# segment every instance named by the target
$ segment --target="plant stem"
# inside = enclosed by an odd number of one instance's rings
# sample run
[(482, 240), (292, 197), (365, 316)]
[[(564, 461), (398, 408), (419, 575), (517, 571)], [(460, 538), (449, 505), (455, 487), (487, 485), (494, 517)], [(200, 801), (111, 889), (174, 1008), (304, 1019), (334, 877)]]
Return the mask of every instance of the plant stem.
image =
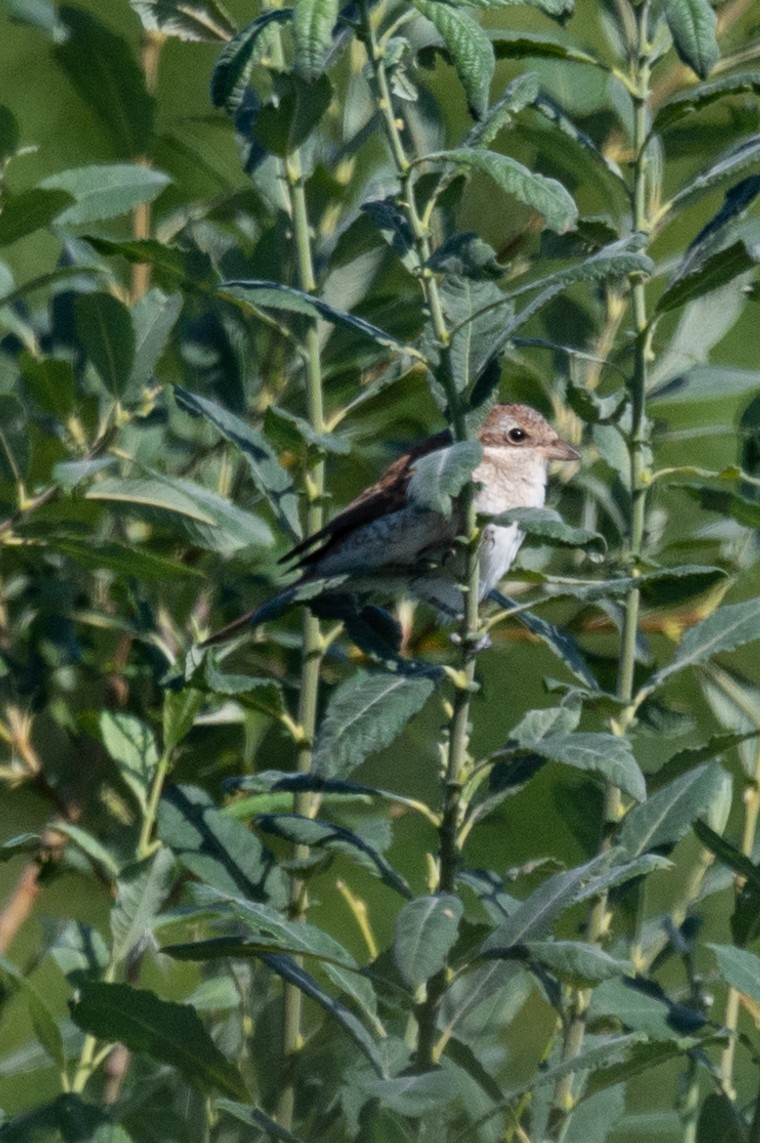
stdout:
[[(298, 713), (298, 737), (296, 751), (296, 769), (302, 773), (310, 770), (316, 729), (319, 682), (324, 643), (319, 621), (305, 609), (302, 632), (302, 661)], [(294, 152), (285, 163), (300, 289), (313, 293), (316, 288), (303, 173), (298, 152)], [(318, 434), (325, 431), (319, 334), (314, 322), (307, 331), (305, 343), (306, 397), (309, 423)], [(283, 995), (283, 1058), (287, 1075), (295, 1053), (301, 1048), (302, 993), (294, 984), (285, 983)], [(304, 481), (309, 495), (305, 526), (306, 536), (310, 535), (322, 528), (325, 473), (323, 460), (319, 460), (310, 469)], [(288, 1131), (292, 1125), (296, 1089), (289, 1078), (280, 1093), (277, 1111), (278, 1122)], [(303, 879), (294, 876), (291, 881), (290, 898), (290, 915), (293, 920), (304, 921), (307, 907), (307, 896)], [(307, 791), (294, 794), (294, 813), (311, 817), (315, 810), (314, 800)], [(296, 845), (294, 851), (295, 859), (303, 861), (308, 855), (308, 846)]]
[[(630, 385), (631, 427), (628, 443), (630, 474), (630, 509), (628, 547), (628, 574), (635, 579), (638, 575), (644, 541), (648, 456), (648, 431), (646, 415), (647, 370), (649, 350), (646, 296), (643, 275), (637, 273), (631, 276), (631, 305), (635, 336), (633, 372)], [(627, 12), (635, 20), (636, 52), (633, 60), (630, 88), (634, 105), (632, 207), (634, 231), (646, 235), (650, 232), (648, 163), (647, 152), (650, 86), (649, 0), (645, 0), (639, 6), (627, 5)], [(612, 727), (614, 733), (625, 736), (635, 716), (634, 679), (641, 593), (635, 583), (626, 596), (617, 683), (617, 695), (626, 705)], [(591, 997), (591, 990), (574, 991), (570, 1017), (565, 1026), (562, 1060), (578, 1057), (583, 1047), (587, 1012)], [(606, 790), (600, 852), (610, 847), (614, 830), (621, 816), (622, 807), (619, 789), (608, 783)], [(560, 1139), (567, 1116), (574, 1106), (574, 1076), (568, 1075), (559, 1082), (555, 1091), (554, 1138)], [(594, 944), (603, 939), (610, 925), (607, 895), (601, 894), (594, 906), (589, 919), (588, 940)]]
[[(475, 682), (476, 650), (479, 628), (478, 561), (478, 530), (472, 484), (462, 494), (465, 545), (464, 610), (460, 630), (461, 647), (460, 680), (455, 687), (448, 728), (441, 823), (439, 828), (438, 893), (454, 893), (460, 858), (460, 831), (463, 815), (462, 789), (468, 775), (470, 730), (470, 704)], [(426, 265), (431, 253), (429, 230), (417, 206), (414, 191), (412, 165), (406, 153), (401, 132), (403, 126), (395, 114), (382, 51), (374, 32), (368, 3), (361, 4), (362, 33), (376, 89), (377, 106), (382, 118), (400, 186), (399, 201), (411, 230), (418, 259), (420, 284), (438, 345), (440, 360), (434, 372), (446, 395), (454, 439), (467, 440), (466, 407), (453, 376), (450, 352), (450, 335), (436, 278)], [(418, 1072), (429, 1071), (437, 1061), (437, 1016), (448, 985), (448, 970), (445, 966), (428, 981), (425, 997), (416, 1010), (418, 1033), (415, 1067)]]
[(140, 860), (150, 855), (159, 843), (152, 841), (151, 837), (155, 823), (158, 806), (163, 790), (164, 785), (171, 763), (171, 757), (170, 752), (164, 751), (158, 760), (150, 791), (137, 848), (137, 859)]

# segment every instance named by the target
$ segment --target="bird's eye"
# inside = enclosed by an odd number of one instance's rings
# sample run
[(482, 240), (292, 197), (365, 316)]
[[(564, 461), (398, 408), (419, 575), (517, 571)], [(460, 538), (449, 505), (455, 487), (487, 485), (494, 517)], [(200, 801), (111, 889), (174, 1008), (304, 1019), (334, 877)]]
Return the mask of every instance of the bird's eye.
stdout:
[(515, 444), (521, 443), (527, 439), (528, 434), (522, 429), (514, 426), (507, 434), (508, 440)]

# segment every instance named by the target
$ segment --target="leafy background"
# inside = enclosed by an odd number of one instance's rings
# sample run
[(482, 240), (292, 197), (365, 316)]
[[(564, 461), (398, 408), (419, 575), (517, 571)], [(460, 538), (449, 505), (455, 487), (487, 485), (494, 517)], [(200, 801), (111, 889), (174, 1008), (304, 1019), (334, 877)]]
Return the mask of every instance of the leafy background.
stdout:
[[(464, 6), (420, 0), (369, 80), (366, 51), (352, 29), (330, 50), (335, 5), (299, 1), (294, 55), (288, 16), (273, 8), (251, 76), (258, 105), (230, 120), (242, 92), (235, 69), (244, 40), (223, 44), (262, 13), (248, 4), (5, 4), (0, 37), (2, 212), (2, 1138), (757, 1139), (757, 33), (751, 4)], [(321, 664), (317, 747), (312, 759), (298, 694), (317, 693), (300, 655), (303, 632), (298, 611), (275, 618), (225, 660), (199, 660), (192, 641), (267, 597), (282, 577), (275, 561), (318, 510), (303, 495), (325, 463), (328, 513), (375, 477), (410, 442), (441, 427), (446, 403), (456, 430), (496, 382), (502, 399), (529, 400), (584, 452), (572, 476), (558, 472), (551, 497), (567, 524), (586, 530), (548, 545), (546, 519), (530, 521), (516, 600), (566, 633), (504, 619), (476, 659), (455, 649), (425, 609), (403, 609), (404, 664), (389, 650), (397, 630), (383, 613), (321, 613), (333, 640)], [(469, 758), (489, 761), (490, 782), (464, 846), (467, 876), (447, 886), (440, 764), (450, 750), (453, 707), (469, 719)], [(430, 170), (446, 171), (429, 249), (409, 220), (377, 110), (379, 65), (389, 79), (408, 154), (448, 154), (414, 173), (420, 210), (437, 187)], [(417, 271), (423, 253), (454, 321), (519, 290), (517, 310), (539, 295), (545, 302), (507, 344), (508, 305), (474, 325), (473, 348), (455, 344), (455, 369), (439, 358)], [(421, 1050), (409, 1076), (417, 1002), (417, 1033), (445, 1022), (446, 1005), (465, 1004), (474, 976), (497, 964), (505, 982), (427, 1067)], [(625, 892), (595, 882), (611, 836), (642, 861)], [(553, 887), (560, 893), (552, 929), (517, 937), (501, 930), (521, 900), (537, 912)], [(392, 798), (255, 776), (295, 768), (393, 792)], [(628, 192), (639, 183), (647, 222), (679, 191), (684, 208), (641, 245)], [(465, 181), (457, 171), (525, 164), (510, 196), (481, 172)], [(334, 328), (283, 286), (313, 292), (346, 315)], [(653, 62), (643, 132), (621, 77), (640, 82)], [(629, 465), (646, 497), (646, 531), (635, 537)], [(478, 672), (472, 699), (441, 667)], [(641, 592), (609, 583), (633, 568), (647, 574)], [(577, 229), (566, 196), (531, 177), (559, 179), (578, 204)], [(379, 717), (359, 719), (359, 733), (345, 731), (372, 694)], [(622, 983), (632, 965), (648, 979), (635, 990)], [(332, 432), (314, 409), (316, 375)], [(295, 223), (302, 185), (310, 232)], [(372, 8), (383, 35), (395, 12)], [(333, 963), (354, 956), (370, 978)], [(441, 966), (470, 966), (453, 984)], [(224, 293), (222, 282), (265, 280)]]

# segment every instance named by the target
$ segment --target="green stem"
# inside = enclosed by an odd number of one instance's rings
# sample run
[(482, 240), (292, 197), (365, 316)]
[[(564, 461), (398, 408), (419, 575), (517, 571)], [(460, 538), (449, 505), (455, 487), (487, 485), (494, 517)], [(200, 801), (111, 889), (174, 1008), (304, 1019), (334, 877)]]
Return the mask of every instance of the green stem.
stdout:
[[(644, 542), (647, 487), (648, 441), (646, 401), (649, 342), (645, 286), (642, 275), (638, 273), (631, 276), (631, 306), (635, 332), (634, 365), (630, 388), (631, 408), (631, 429), (628, 442), (630, 481), (630, 512), (628, 546), (629, 575), (637, 578)], [(629, 9), (635, 20), (637, 41), (630, 86), (634, 105), (633, 146), (634, 157), (632, 194), (633, 226), (636, 232), (648, 235), (651, 229), (648, 213), (649, 181), (647, 151), (651, 61), (651, 46), (648, 33), (649, 0)], [(617, 696), (626, 705), (613, 726), (614, 732), (622, 736), (626, 734), (635, 716), (634, 682), (641, 595), (640, 588), (634, 584), (626, 596), (617, 683)], [(562, 1059), (576, 1058), (582, 1049), (591, 994), (587, 989), (574, 992), (572, 1008), (565, 1026)], [(560, 1139), (568, 1115), (574, 1106), (574, 1077), (569, 1075), (559, 1082), (555, 1091), (554, 1138)], [(604, 817), (600, 851), (609, 848), (622, 810), (620, 790), (609, 783), (605, 794)], [(606, 935), (610, 922), (607, 895), (603, 893), (596, 902), (589, 919), (588, 940), (597, 943)]]
[[(455, 888), (461, 848), (460, 833), (464, 809), (462, 791), (468, 776), (470, 729), (470, 702), (475, 683), (476, 649), (480, 627), (478, 587), (478, 530), (472, 485), (463, 494), (464, 531), (466, 563), (463, 581), (465, 606), (460, 628), (461, 650), (460, 670), (451, 705), (444, 773), (444, 790), (439, 838), (438, 893), (452, 893)], [(368, 3), (361, 5), (361, 36), (366, 48), (375, 86), (377, 106), (381, 115), (400, 186), (399, 200), (411, 230), (417, 255), (420, 284), (438, 345), (440, 360), (436, 373), (446, 395), (455, 440), (467, 440), (466, 405), (455, 384), (450, 353), (451, 339), (436, 278), (426, 265), (432, 251), (428, 224), (419, 211), (414, 194), (413, 166), (406, 153), (402, 136), (402, 126), (395, 113), (382, 50), (376, 38)], [(437, 1061), (437, 1017), (448, 983), (448, 969), (445, 965), (427, 984), (426, 994), (416, 1011), (418, 1038), (415, 1066), (419, 1072), (429, 1071)]]
[(171, 765), (171, 757), (170, 752), (164, 751), (158, 761), (153, 779), (140, 833), (137, 849), (137, 855), (138, 861), (147, 857), (157, 848), (158, 843), (151, 838), (155, 824), (159, 802), (162, 794), (165, 781)]
[[(302, 630), (303, 647), (298, 712), (298, 735), (296, 753), (297, 772), (308, 772), (311, 767), (316, 723), (321, 660), (325, 648), (319, 621), (305, 609)], [(297, 151), (286, 159), (285, 172), (289, 192), (294, 243), (300, 288), (307, 292), (315, 292), (316, 286), (303, 173), (299, 155)], [(325, 432), (320, 347), (316, 323), (307, 329), (305, 345), (307, 411), (310, 425), (318, 433)], [(282, 1043), (286, 1074), (290, 1072), (294, 1056), (301, 1048), (302, 993), (294, 984), (284, 985)], [(320, 459), (310, 468), (305, 479), (308, 497), (305, 526), (307, 536), (322, 528), (325, 481), (324, 463)], [(289, 1078), (281, 1090), (277, 1111), (278, 1122), (288, 1130), (292, 1127), (296, 1089)], [(302, 878), (292, 877), (290, 893), (290, 917), (298, 922), (305, 919), (308, 901)], [(294, 794), (294, 812), (304, 816), (314, 815), (315, 801), (307, 791)], [(296, 862), (308, 856), (308, 846), (296, 845), (294, 852)]]

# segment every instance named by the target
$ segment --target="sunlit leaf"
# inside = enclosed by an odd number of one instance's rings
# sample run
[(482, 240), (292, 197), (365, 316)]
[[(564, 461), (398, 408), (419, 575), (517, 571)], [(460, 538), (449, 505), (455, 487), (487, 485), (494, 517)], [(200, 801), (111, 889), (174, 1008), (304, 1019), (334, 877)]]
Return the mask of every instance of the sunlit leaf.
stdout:
[(235, 25), (218, 0), (129, 0), (131, 6), (139, 15), (145, 29), (149, 31), (158, 31), (186, 42), (214, 42), (225, 41), (236, 32)]
[(494, 52), (489, 37), (476, 21), (463, 8), (431, 0), (413, 0), (414, 7), (433, 24), (442, 37), (468, 99), (469, 104), (476, 115), (482, 117), (488, 106), (489, 89), (495, 66)]
[(75, 200), (57, 216), (57, 223), (75, 226), (128, 214), (138, 205), (154, 201), (171, 180), (167, 174), (141, 164), (112, 164), (92, 165), (61, 171), (47, 177), (39, 184), (42, 188), (64, 192)]
[(75, 302), (76, 325), (80, 342), (107, 389), (115, 396), (121, 395), (126, 388), (133, 365), (135, 352), (135, 336), (129, 311), (125, 305), (108, 293), (87, 293), (78, 297)]
[(333, 33), (339, 10), (339, 0), (295, 0), (293, 8), (293, 32), (295, 51), (295, 70), (304, 80), (311, 81), (322, 73), (329, 52), (332, 45)]
[(239, 106), (246, 88), (252, 60), (259, 39), (270, 24), (283, 23), (288, 22), (293, 16), (292, 8), (269, 10), (254, 20), (234, 36), (223, 48), (218, 58), (211, 80), (211, 100), (215, 107), (224, 107), (231, 113)]
[(643, 804), (632, 809), (626, 817), (619, 835), (619, 843), (633, 856), (658, 847), (672, 845), (687, 833), (696, 817), (704, 813), (722, 787), (725, 775), (720, 766), (714, 763), (709, 763), (695, 769), (670, 783), (653, 794)]
[(468, 482), (482, 457), (482, 445), (476, 441), (459, 441), (445, 448), (436, 450), (418, 459), (413, 466), (413, 474), (408, 486), (408, 494), (412, 502), (421, 509), (431, 510), (449, 516), (453, 508), (452, 501)]
[(665, 0), (664, 7), (665, 18), (673, 38), (674, 45), (679, 58), (690, 67), (702, 79), (706, 78), (720, 57), (720, 51), (716, 37), (717, 15), (708, 0)]
[(409, 988), (414, 991), (444, 966), (447, 955), (456, 939), (463, 908), (461, 901), (451, 894), (439, 894), (432, 896), (423, 896), (409, 902), (396, 915), (393, 948), (393, 958), (401, 976)]

